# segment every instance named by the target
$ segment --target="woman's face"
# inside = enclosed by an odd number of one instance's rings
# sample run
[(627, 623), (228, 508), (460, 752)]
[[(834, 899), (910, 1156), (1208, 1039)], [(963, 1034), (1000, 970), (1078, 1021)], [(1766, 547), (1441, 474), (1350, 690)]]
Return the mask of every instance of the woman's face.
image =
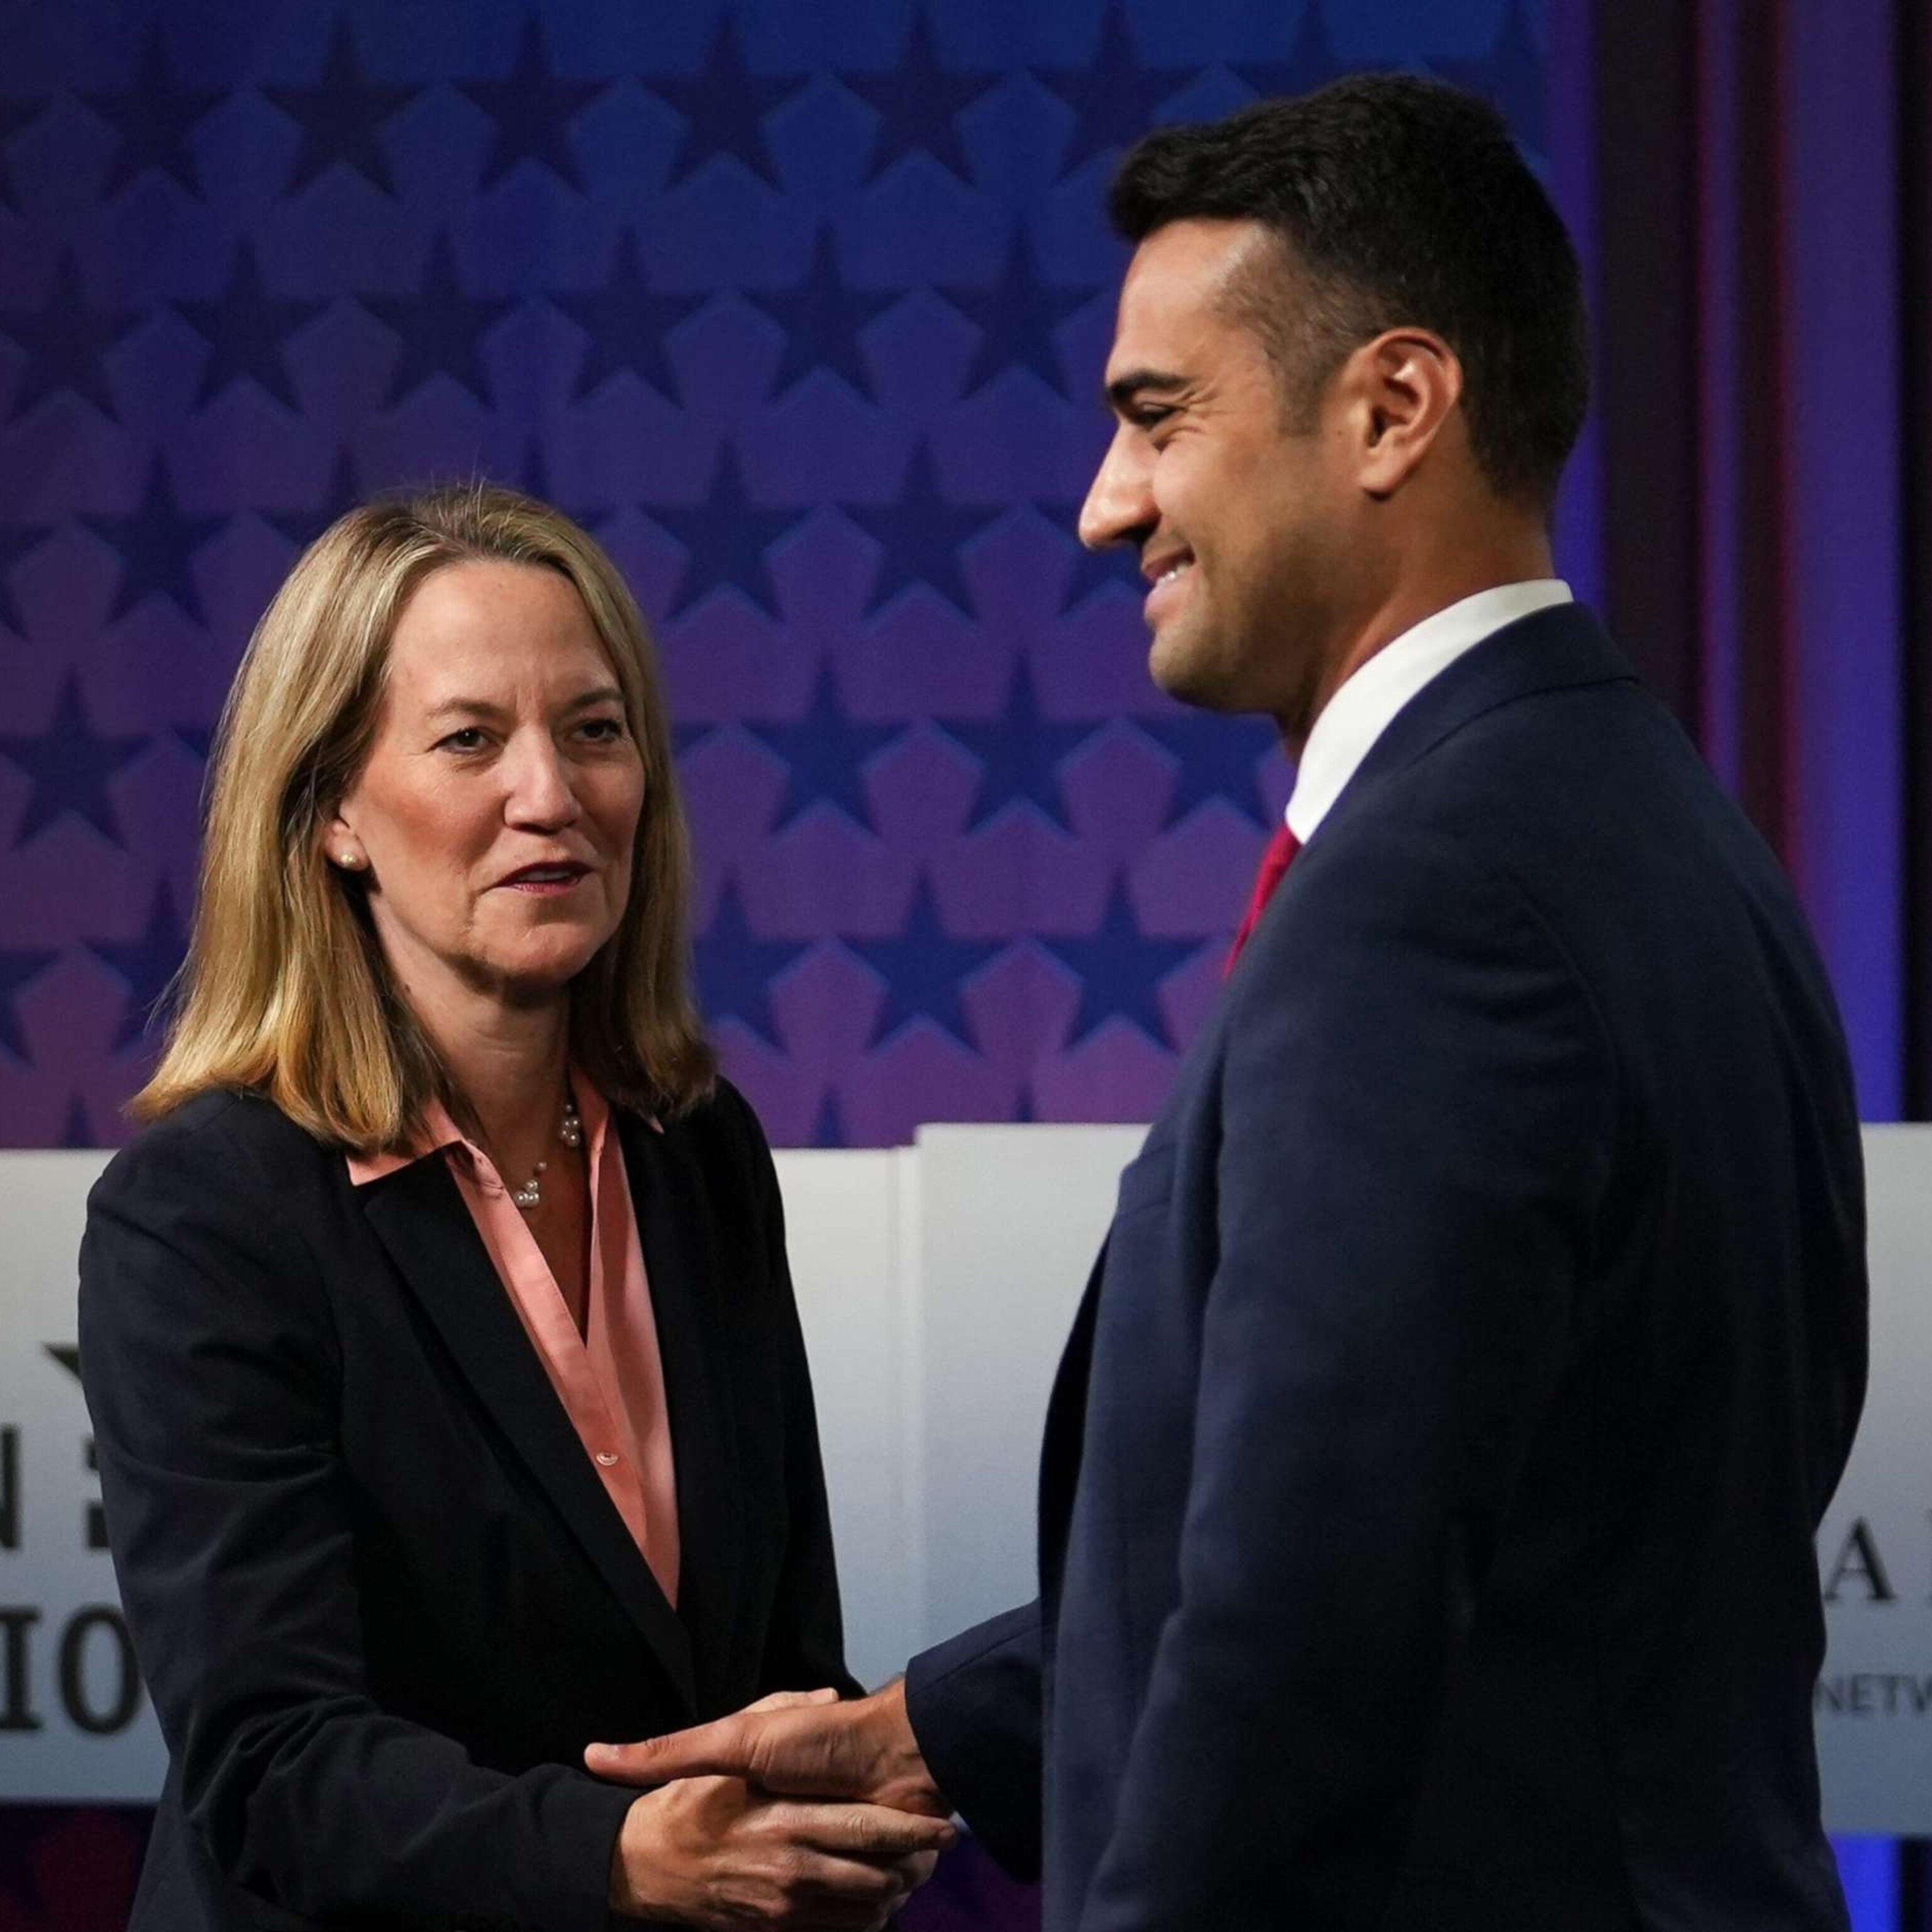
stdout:
[(518, 1006), (552, 1000), (614, 932), (626, 906), (645, 783), (641, 754), (628, 728), (621, 693), (583, 601), (567, 578), (542, 567), (482, 560), (442, 566), (420, 584), (406, 602), (392, 639), (386, 692), (371, 752), (328, 830), (329, 859), (364, 876), (375, 928), (398, 986), (416, 1006), (478, 992)]

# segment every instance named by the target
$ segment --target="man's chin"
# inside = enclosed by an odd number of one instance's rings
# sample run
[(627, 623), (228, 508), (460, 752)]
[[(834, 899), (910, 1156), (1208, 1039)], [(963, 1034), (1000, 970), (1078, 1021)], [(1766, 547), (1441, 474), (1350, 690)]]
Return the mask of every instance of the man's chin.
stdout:
[(1167, 695), (1192, 707), (1232, 713), (1244, 709), (1222, 666), (1196, 641), (1156, 632), (1150, 649), (1148, 664), (1151, 681)]

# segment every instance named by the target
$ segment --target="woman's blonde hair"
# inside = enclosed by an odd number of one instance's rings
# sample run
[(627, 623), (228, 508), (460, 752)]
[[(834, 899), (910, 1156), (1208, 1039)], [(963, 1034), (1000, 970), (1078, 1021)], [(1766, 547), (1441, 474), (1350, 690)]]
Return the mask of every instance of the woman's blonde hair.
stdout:
[(710, 1090), (716, 1070), (688, 991), (687, 912), (691, 862), (659, 680), (644, 620), (618, 570), (592, 538), (555, 509), (514, 490), (477, 483), (370, 504), (341, 517), (300, 558), (256, 628), (224, 710), (215, 742), (196, 918), (164, 1054), (130, 1111), (150, 1120), (210, 1088), (260, 1092), (322, 1141), (367, 1153), (406, 1144), (431, 1100), (457, 1101), (434, 1049), (394, 986), (357, 883), (327, 862), (323, 830), (367, 756), (377, 726), (392, 637), (406, 598), (430, 573), (465, 560), (510, 562), (558, 571), (578, 592), (613, 668), (646, 776), (628, 900), (616, 930), (571, 986), (572, 1052), (602, 1093), (644, 1111), (676, 1112)]

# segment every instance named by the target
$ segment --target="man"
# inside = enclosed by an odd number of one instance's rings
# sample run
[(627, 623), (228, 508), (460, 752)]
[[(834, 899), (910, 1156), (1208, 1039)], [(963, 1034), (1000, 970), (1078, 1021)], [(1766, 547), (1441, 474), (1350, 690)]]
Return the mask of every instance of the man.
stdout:
[(1300, 769), (1244, 949), (1120, 1196), (1054, 1392), (1041, 1474), (1040, 1601), (932, 1651), (872, 1700), (747, 1718), (592, 1758), (596, 1769), (640, 1779), (734, 1770), (779, 1788), (956, 1808), (1016, 1868), (1042, 1856), (1048, 1932), (1806, 1930), (1846, 1923), (1820, 1810), (1809, 1707), (1823, 1637), (1811, 1537), (1846, 1456), (1863, 1391), (1864, 1291), (1858, 1130), (1833, 1000), (1774, 860), (1551, 569), (1546, 524), (1586, 400), (1577, 265), (1557, 217), (1487, 108), (1426, 82), (1382, 76), (1149, 138), (1126, 161), (1112, 208), (1134, 243), (1106, 383), (1119, 426), (1082, 514), (1083, 540), (1138, 547), (1157, 682), (1192, 704), (1273, 715)]

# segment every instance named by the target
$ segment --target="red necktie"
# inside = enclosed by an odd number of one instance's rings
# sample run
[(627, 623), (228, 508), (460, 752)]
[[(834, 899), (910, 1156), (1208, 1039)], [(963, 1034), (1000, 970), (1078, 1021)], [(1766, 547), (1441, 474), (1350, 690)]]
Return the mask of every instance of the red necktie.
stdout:
[(1264, 853), (1247, 911), (1238, 932), (1223, 968), (1224, 977), (1230, 974), (1274, 892), (1300, 848), (1300, 842), (1285, 823), (1278, 828)]

